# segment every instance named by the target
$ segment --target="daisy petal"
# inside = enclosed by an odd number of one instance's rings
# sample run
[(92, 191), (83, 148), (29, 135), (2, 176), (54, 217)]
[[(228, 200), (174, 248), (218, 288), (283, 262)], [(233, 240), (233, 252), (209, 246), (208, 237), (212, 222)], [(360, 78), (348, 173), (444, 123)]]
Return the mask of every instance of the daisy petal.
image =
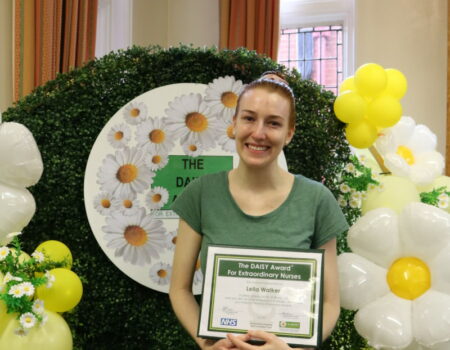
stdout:
[(355, 327), (359, 334), (368, 340), (369, 345), (377, 349), (382, 348), (404, 349), (413, 341), (411, 316), (412, 310), (412, 305), (411, 301), (397, 297), (391, 293), (389, 294), (367, 305), (363, 308), (359, 310), (355, 316)]
[(428, 266), (433, 277), (432, 282), (432, 289), (445, 293), (450, 294), (450, 268), (449, 270), (450, 262), (450, 246), (445, 246), (440, 252), (435, 259), (430, 262)]
[(368, 212), (355, 223), (350, 229), (348, 233), (348, 243), (352, 251), (383, 267), (388, 268), (394, 259), (399, 256), (400, 248), (400, 243), (397, 225), (397, 215), (392, 209), (386, 208), (378, 208)]
[(450, 214), (441, 209), (422, 203), (411, 203), (404, 208), (399, 217), (400, 238), (402, 242), (403, 256), (414, 256), (424, 261), (432, 261), (435, 256), (440, 252), (442, 248), (446, 246), (450, 240)]
[(340, 283), (341, 306), (347, 309), (356, 310), (384, 295), (388, 294), (389, 290), (386, 283), (386, 270), (366, 259), (358, 255), (351, 253), (342, 253), (338, 258), (339, 277)]
[(410, 171), (410, 167), (404, 158), (400, 156), (395, 153), (390, 153), (385, 156), (384, 162), (385, 160), (385, 162), (386, 167), (395, 175), (400, 176), (405, 176), (405, 177), (409, 176)]
[(415, 337), (420, 344), (430, 347), (438, 343), (446, 342), (450, 340), (450, 295), (444, 294), (434, 290), (430, 290), (419, 298), (413, 301), (413, 330)]
[(431, 132), (429, 128), (424, 125), (417, 125), (415, 128), (413, 133), (407, 143), (408, 147), (412, 149), (414, 153), (432, 151), (436, 148), (437, 142), (437, 138), (435, 134)]

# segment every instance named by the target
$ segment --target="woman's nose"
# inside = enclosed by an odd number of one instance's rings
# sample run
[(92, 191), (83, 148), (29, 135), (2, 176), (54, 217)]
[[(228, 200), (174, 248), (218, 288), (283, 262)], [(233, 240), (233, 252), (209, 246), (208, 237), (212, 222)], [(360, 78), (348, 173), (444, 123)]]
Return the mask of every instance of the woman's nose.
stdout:
[(263, 122), (259, 122), (255, 123), (252, 135), (255, 139), (261, 139), (265, 138), (265, 126)]

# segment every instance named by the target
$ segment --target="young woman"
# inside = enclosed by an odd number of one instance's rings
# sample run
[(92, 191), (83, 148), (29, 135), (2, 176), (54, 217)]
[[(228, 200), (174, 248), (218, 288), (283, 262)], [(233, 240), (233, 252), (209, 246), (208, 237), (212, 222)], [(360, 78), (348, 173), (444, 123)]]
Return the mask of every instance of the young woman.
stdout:
[[(196, 338), (199, 315), (199, 308), (191, 289), (195, 265), (200, 251), (203, 272), (207, 245), (211, 243), (260, 247), (285, 248), (325, 248), (324, 303), (323, 334), (325, 338), (329, 336), (339, 315), (339, 293), (336, 257), (336, 236), (349, 228), (331, 192), (321, 184), (299, 175), (294, 175), (279, 167), (277, 159), (284, 146), (291, 142), (295, 129), (295, 101), (291, 90), (285, 83), (261, 79), (248, 84), (239, 97), (234, 122), (235, 142), (240, 161), (238, 167), (228, 172), (205, 175), (190, 183), (171, 207), (180, 217), (176, 248), (173, 265), (171, 285), (169, 293), (173, 308), (181, 323), (195, 340), (201, 349), (282, 350), (291, 348), (283, 341), (271, 333), (260, 331), (250, 331), (244, 335), (230, 335), (225, 339), (214, 341)], [(246, 343), (251, 338), (258, 338), (265, 341), (264, 345), (256, 346)]]

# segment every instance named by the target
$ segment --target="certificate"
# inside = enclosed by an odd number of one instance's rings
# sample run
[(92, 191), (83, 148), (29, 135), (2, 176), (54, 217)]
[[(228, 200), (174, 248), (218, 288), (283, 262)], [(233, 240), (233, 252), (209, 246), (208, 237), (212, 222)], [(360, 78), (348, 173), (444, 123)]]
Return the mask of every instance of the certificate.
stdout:
[(283, 250), (214, 245), (209, 245), (208, 249), (198, 332), (198, 337), (211, 338), (225, 338), (227, 333), (244, 333), (248, 330), (263, 330), (275, 334), (291, 345), (317, 347), (321, 345), (322, 331), (323, 282), (323, 250)]

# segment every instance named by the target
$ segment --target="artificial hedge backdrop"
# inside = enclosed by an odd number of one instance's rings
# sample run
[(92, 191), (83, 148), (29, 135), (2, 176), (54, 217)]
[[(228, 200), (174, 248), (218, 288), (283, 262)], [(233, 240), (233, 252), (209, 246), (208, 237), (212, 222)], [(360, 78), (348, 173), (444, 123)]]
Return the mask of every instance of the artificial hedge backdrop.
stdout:
[[(64, 315), (72, 330), (75, 349), (196, 349), (194, 343), (179, 325), (171, 310), (167, 295), (144, 287), (127, 277), (110, 262), (98, 245), (90, 229), (84, 208), (83, 195), (83, 179), (88, 156), (97, 136), (111, 116), (120, 108), (135, 97), (149, 90), (166, 85), (186, 82), (206, 84), (219, 76), (232, 75), (246, 83), (258, 77), (264, 71), (283, 68), (271, 60), (244, 49), (219, 51), (182, 46), (176, 48), (164, 49), (157, 47), (142, 48), (138, 47), (109, 54), (68, 73), (59, 75), (56, 79), (37, 89), (3, 114), (4, 121), (17, 121), (27, 126), (33, 134), (41, 152), (44, 164), (44, 173), (39, 183), (30, 189), (35, 197), (37, 208), (36, 214), (22, 236), (25, 251), (32, 252), (40, 242), (51, 239), (60, 240), (69, 246), (75, 259), (74, 271), (84, 278), (84, 293), (81, 303), (71, 312)], [(343, 135), (343, 126), (334, 116), (332, 109), (334, 95), (313, 82), (304, 80), (295, 72), (286, 72), (297, 99), (297, 134), (285, 152), (290, 170), (320, 181), (325, 179), (327, 185), (333, 189), (333, 180), (349, 158), (349, 150)], [(354, 332), (351, 313), (345, 311), (332, 337), (324, 344), (323, 349), (362, 349), (366, 343)], [(340, 251), (345, 249), (345, 239), (339, 242)]]

